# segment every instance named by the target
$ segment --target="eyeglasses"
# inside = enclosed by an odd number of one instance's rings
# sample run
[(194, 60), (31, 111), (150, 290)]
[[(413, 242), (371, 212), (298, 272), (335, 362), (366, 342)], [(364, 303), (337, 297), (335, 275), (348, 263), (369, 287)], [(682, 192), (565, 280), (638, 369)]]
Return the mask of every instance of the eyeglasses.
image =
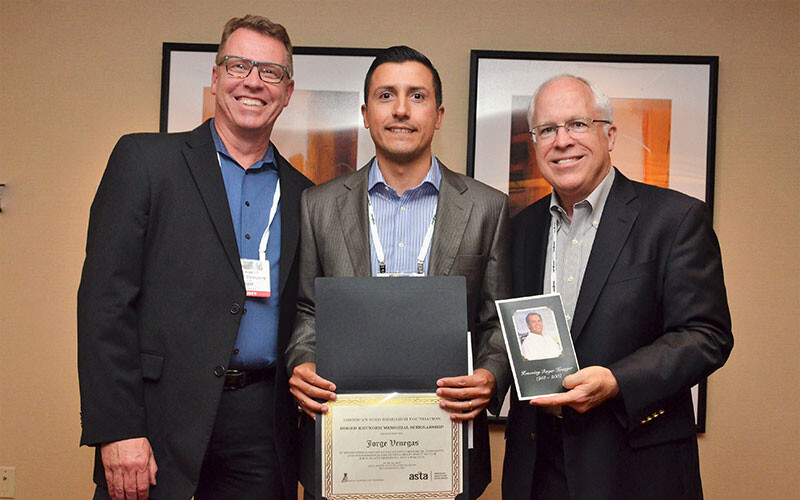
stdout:
[(267, 83), (276, 84), (281, 82), (285, 76), (291, 79), (291, 74), (289, 68), (278, 63), (266, 62), (258, 62), (244, 57), (231, 55), (226, 55), (216, 65), (220, 65), (224, 63), (228, 74), (233, 77), (243, 79), (248, 77), (254, 67), (257, 67), (257, 73), (260, 79)]
[(594, 123), (612, 124), (610, 120), (599, 120), (584, 118), (574, 118), (562, 124), (558, 124), (552, 123), (539, 125), (534, 127), (529, 132), (533, 137), (534, 141), (548, 141), (555, 138), (560, 127), (563, 127), (570, 136), (575, 137), (579, 136), (587, 132)]

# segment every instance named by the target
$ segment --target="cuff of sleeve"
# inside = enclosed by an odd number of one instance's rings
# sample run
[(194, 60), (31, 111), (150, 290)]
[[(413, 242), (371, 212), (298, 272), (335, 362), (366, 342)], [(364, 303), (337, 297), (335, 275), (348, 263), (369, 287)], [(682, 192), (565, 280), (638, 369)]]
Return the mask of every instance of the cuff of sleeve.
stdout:
[(313, 350), (308, 349), (304, 349), (300, 347), (296, 347), (291, 351), (286, 353), (286, 357), (288, 376), (291, 378), (294, 368), (304, 363), (311, 362), (311, 363), (315, 362), (315, 354)]
[[(121, 426), (116, 425), (110, 420), (105, 422), (101, 422), (96, 425), (92, 425), (88, 422), (83, 425), (80, 441), (80, 446), (90, 446), (95, 447), (106, 443), (141, 437), (147, 437), (147, 432), (146, 427), (143, 423), (131, 422)], [(113, 428), (109, 427), (113, 425)]]
[(510, 385), (510, 372), (507, 363), (503, 363), (495, 360), (486, 360), (477, 368), (482, 368), (490, 371), (495, 378), (495, 391), (489, 404), (488, 409), (493, 415), (499, 415), (502, 404)]
[(616, 379), (619, 388), (618, 393), (615, 399), (616, 401), (614, 412), (618, 420), (623, 427), (631, 431), (637, 428), (641, 417), (640, 416), (646, 413), (645, 402), (640, 400), (638, 404), (634, 395), (636, 391), (636, 385), (627, 382), (636, 375), (632, 373), (628, 373), (624, 367), (619, 365), (616, 366), (612, 365), (609, 368)]

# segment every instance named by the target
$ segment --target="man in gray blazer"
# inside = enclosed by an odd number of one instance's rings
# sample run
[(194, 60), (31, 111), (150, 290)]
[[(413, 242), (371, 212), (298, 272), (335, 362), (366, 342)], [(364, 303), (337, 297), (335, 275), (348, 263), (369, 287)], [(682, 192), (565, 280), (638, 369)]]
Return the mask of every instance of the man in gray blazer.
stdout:
[(314, 489), (312, 420), (317, 413), (327, 412), (327, 406), (314, 401), (336, 399), (335, 384), (315, 374), (315, 312), (314, 283), (316, 277), (376, 276), (382, 273), (465, 276), (467, 281), (468, 326), (473, 336), (474, 374), (440, 379), (434, 388), (455, 420), (474, 420), (474, 447), (469, 456), (469, 497), (478, 498), (490, 480), (488, 430), (485, 408), (508, 388), (508, 363), (493, 300), (509, 295), (507, 196), (468, 177), (450, 171), (430, 153), (434, 131), (440, 128), (444, 111), (439, 75), (427, 57), (410, 47), (392, 47), (379, 54), (368, 71), (365, 82), (365, 103), (362, 107), (363, 120), (375, 144), (376, 157), (360, 170), (306, 191), (301, 200), (301, 248), (297, 322), (286, 353), (291, 392), (308, 417), (301, 422), (302, 449), (301, 479), (307, 490)]

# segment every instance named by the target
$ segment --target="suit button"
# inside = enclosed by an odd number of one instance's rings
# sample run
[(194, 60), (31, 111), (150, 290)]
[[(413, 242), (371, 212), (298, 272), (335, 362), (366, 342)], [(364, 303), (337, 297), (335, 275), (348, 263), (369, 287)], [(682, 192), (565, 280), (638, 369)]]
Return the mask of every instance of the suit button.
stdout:
[(215, 376), (220, 377), (224, 375), (226, 371), (224, 366), (218, 366), (214, 368), (214, 372)]
[(535, 440), (535, 433), (531, 432), (533, 433), (530, 433), (530, 436), (531, 440)]
[(238, 303), (234, 303), (230, 308), (230, 313), (234, 315), (238, 314), (240, 312), (241, 308), (241, 307)]

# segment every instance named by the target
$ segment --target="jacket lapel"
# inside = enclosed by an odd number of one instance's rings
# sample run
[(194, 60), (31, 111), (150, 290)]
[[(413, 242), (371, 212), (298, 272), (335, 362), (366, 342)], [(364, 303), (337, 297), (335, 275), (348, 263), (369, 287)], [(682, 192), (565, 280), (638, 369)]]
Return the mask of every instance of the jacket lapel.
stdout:
[(343, 184), (343, 191), (336, 200), (337, 215), (354, 272), (356, 277), (366, 277), (371, 276), (371, 265), (368, 228), (367, 188), (369, 169), (372, 162), (370, 161), (355, 174), (349, 177)]
[(428, 276), (444, 276), (449, 275), (462, 240), (474, 203), (464, 195), (468, 188), (463, 181), (440, 162), (442, 177), (438, 201), (435, 226), (431, 250)]
[(278, 293), (282, 295), (295, 258), (299, 240), (299, 201), (303, 186), (299, 184), (296, 171), (280, 154), (273, 143), (274, 154), (278, 168), (281, 191), (280, 213), (281, 221), (281, 239)]
[(616, 262), (638, 215), (638, 209), (631, 203), (637, 196), (630, 182), (618, 170), (603, 212), (602, 217), (587, 265), (575, 310), (571, 331), (574, 341), (579, 336), (607, 280), (611, 270)]
[(550, 227), (549, 196), (547, 197), (535, 207), (534, 217), (527, 219), (522, 242), (522, 247), (518, 250), (524, 257), (524, 269), (529, 270), (524, 277), (525, 294), (534, 295), (542, 294), (544, 289), (543, 279), (546, 267), (550, 261), (547, 249), (548, 231)]
[(191, 132), (183, 152), (187, 164), (205, 204), (207, 210), (232, 267), (243, 287), (244, 283), (242, 274), (238, 248), (223, 180), (210, 130), (210, 120)]

